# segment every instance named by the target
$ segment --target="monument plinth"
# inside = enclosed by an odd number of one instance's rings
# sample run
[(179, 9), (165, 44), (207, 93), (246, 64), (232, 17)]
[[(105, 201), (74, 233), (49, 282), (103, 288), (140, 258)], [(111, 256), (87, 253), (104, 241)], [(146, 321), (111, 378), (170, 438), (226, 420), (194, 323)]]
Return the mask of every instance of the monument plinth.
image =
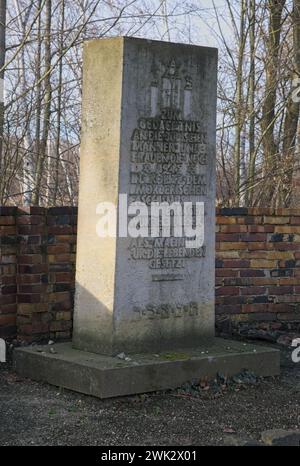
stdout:
[(187, 381), (215, 375), (219, 369), (230, 375), (244, 368), (254, 370), (260, 375), (273, 375), (279, 372), (279, 354), (273, 350), (225, 342), (214, 338), (215, 252), (215, 158), (217, 63), (217, 49), (131, 38), (130, 37), (87, 41), (84, 51), (83, 104), (76, 279), (73, 343), (57, 345), (57, 354), (36, 353), (34, 349), (18, 350), (15, 357), (17, 370), (22, 374), (97, 396), (107, 397), (175, 387)]

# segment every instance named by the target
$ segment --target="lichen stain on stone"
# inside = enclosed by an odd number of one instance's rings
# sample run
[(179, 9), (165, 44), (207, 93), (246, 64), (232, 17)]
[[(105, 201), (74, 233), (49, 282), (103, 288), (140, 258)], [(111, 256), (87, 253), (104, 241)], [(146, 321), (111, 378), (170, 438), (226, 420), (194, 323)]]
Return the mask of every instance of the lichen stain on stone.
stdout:
[(186, 353), (170, 353), (170, 352), (168, 353), (160, 354), (159, 357), (161, 359), (165, 359), (174, 361), (177, 360), (183, 360), (190, 359), (191, 357), (191, 355)]

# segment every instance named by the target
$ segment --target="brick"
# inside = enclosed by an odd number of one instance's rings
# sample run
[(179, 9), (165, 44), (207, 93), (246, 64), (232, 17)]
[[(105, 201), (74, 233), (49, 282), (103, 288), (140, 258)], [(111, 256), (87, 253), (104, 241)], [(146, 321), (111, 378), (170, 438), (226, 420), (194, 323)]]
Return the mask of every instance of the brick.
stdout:
[(17, 312), (17, 303), (12, 303), (14, 304), (3, 304), (1, 305), (1, 309), (0, 314), (16, 314)]
[(256, 277), (252, 279), (252, 284), (258, 286), (270, 285), (273, 286), (279, 283), (276, 278), (260, 277)]
[(270, 276), (274, 278), (281, 277), (291, 277), (293, 274), (293, 270), (291, 269), (275, 269), (270, 271)]
[(60, 320), (56, 321), (54, 321), (50, 323), (50, 331), (64, 331), (70, 329), (72, 325), (70, 321)]
[(220, 228), (220, 232), (225, 233), (245, 233), (248, 231), (248, 227), (245, 225), (221, 225)]
[(263, 220), (265, 224), (280, 225), (284, 225), (289, 223), (290, 221), (290, 220), (289, 216), (277, 217), (279, 216), (265, 216)]
[(244, 217), (238, 217), (237, 219), (237, 223), (239, 224), (252, 225), (259, 224), (257, 225), (262, 225), (263, 223), (262, 218), (264, 217), (260, 216), (246, 216)]
[(60, 243), (62, 244), (52, 245), (47, 247), (47, 252), (50, 254), (59, 254), (66, 253), (70, 252), (70, 244), (66, 243)]
[(16, 221), (14, 216), (0, 216), (0, 225), (3, 226), (11, 225), (15, 225)]
[(298, 277), (292, 277), (280, 278), (279, 281), (279, 285), (300, 285), (300, 276)]
[(292, 313), (282, 313), (277, 314), (277, 319), (285, 321), (292, 321), (299, 322), (300, 320), (300, 314), (299, 312), (296, 312)]
[(243, 250), (247, 249), (247, 243), (239, 242), (227, 242), (223, 243), (221, 242), (219, 247), (219, 251), (230, 250)]
[(251, 283), (251, 278), (247, 277), (241, 278), (237, 277), (229, 277), (231, 278), (226, 277), (222, 279), (223, 281), (223, 285), (226, 286), (249, 286), (253, 283)]
[(64, 206), (60, 207), (51, 207), (47, 209), (47, 214), (50, 215), (58, 216), (65, 215), (77, 216), (78, 208), (73, 206)]
[(275, 233), (284, 234), (300, 234), (300, 226), (275, 226)]
[[(278, 286), (274, 287), (269, 287), (268, 289), (269, 295), (282, 295), (292, 293), (294, 292), (293, 286)], [(300, 293), (300, 290), (299, 291)]]
[(254, 295), (256, 296), (252, 296), (252, 300), (253, 304), (256, 304), (267, 303), (274, 300), (268, 296), (264, 295)]
[(216, 218), (216, 223), (219, 225), (229, 225), (236, 224), (236, 219), (232, 217), (228, 217), (218, 216)]
[(23, 265), (30, 264), (41, 264), (43, 263), (43, 259), (42, 255), (36, 254), (30, 254), (28, 255), (22, 255), (18, 256), (18, 263)]
[(275, 243), (276, 245), (277, 250), (282, 251), (295, 251), (299, 250), (299, 243)]
[[(1, 244), (1, 250), (1, 255), (16, 255), (16, 246), (14, 245), (8, 244), (4, 244), (6, 245)], [(0, 238), (0, 243), (1, 243), (1, 239)]]
[(50, 225), (73, 225), (74, 221), (74, 217), (66, 214), (67, 215), (53, 216), (48, 216), (47, 219), (47, 224)]
[(218, 257), (221, 259), (239, 259), (240, 255), (239, 256), (239, 251), (231, 250), (227, 250), (229, 251), (219, 251), (218, 253)]
[(300, 216), (294, 217), (296, 216), (292, 216), (290, 219), (290, 224), (293, 225), (300, 225)]
[(2, 325), (3, 326), (14, 325), (16, 324), (16, 317), (17, 316), (8, 314), (4, 315), (1, 315), (0, 313), (0, 329)]
[(40, 322), (36, 322), (32, 324), (32, 333), (35, 334), (40, 334), (42, 333), (47, 334), (49, 331), (49, 324), (47, 323)]
[(265, 251), (257, 250), (259, 251), (254, 250), (252, 251), (240, 251), (240, 258), (243, 259), (267, 259), (267, 252)]
[(72, 244), (76, 243), (76, 236), (74, 235), (60, 235), (56, 237), (57, 243), (61, 243), (66, 242), (70, 244)]
[(46, 303), (19, 303), (18, 306), (18, 314), (23, 315), (37, 313), (41, 312), (43, 313), (48, 312), (49, 308), (48, 304)]
[(270, 225), (248, 225), (247, 227), (247, 231), (250, 233), (273, 233), (274, 231), (274, 226)]
[(48, 210), (44, 207), (34, 206), (25, 207), (27, 206), (21, 206), (23, 207), (19, 209), (18, 215), (27, 215), (34, 216), (36, 215), (41, 216), (41, 215), (45, 216), (47, 211)]
[(274, 209), (272, 208), (251, 207), (252, 208), (248, 208), (248, 215), (256, 216), (260, 216), (264, 215), (269, 216), (273, 215), (274, 211)]
[(269, 245), (265, 242), (256, 242), (252, 243), (244, 243), (247, 244), (247, 249), (250, 251), (259, 250), (263, 250), (263, 251), (267, 250), (268, 246)]
[(279, 299), (278, 297), (278, 302), (285, 303), (300, 303), (300, 295), (292, 294), (294, 295), (291, 294), (287, 295), (280, 295)]
[(57, 272), (59, 273), (55, 273), (55, 281), (58, 283), (69, 283), (69, 282), (73, 283), (74, 279), (75, 278), (73, 273), (69, 272)]
[(270, 260), (283, 260), (283, 259), (287, 260), (294, 259), (294, 255), (293, 252), (289, 251), (270, 251), (268, 252), (267, 253), (267, 258)]
[(264, 287), (251, 286), (244, 288), (242, 286), (241, 290), (241, 294), (244, 295), (264, 295), (266, 292), (266, 288)]
[(240, 314), (242, 311), (242, 306), (240, 305), (216, 305), (215, 307), (216, 313), (217, 315), (226, 314)]
[(15, 234), (13, 235), (8, 235), (6, 236), (0, 233), (1, 243), (1, 247), (6, 244), (15, 245), (17, 244), (18, 240), (17, 236)]
[(242, 311), (243, 313), (264, 312), (277, 312), (277, 310), (283, 309), (285, 305), (279, 304), (281, 305), (275, 304), (267, 304), (264, 303), (260, 304), (248, 304), (242, 305)]
[(296, 209), (292, 208), (289, 209), (285, 208), (277, 208), (276, 210), (275, 208), (274, 214), (280, 216), (299, 216), (300, 214), (300, 209)]
[(0, 216), (15, 216), (17, 213), (18, 208), (14, 206), (1, 206), (0, 209)]
[(276, 261), (268, 260), (259, 259), (255, 260), (251, 260), (251, 267), (255, 268), (266, 269), (271, 269), (276, 267), (277, 263)]
[(68, 310), (72, 309), (72, 304), (71, 299), (69, 296), (68, 299), (63, 300), (59, 302), (53, 303), (52, 302), (51, 307), (52, 311), (56, 311), (55, 312), (64, 310)]
[(46, 229), (44, 225), (19, 225), (18, 228), (18, 233), (21, 235), (29, 235), (33, 236), (46, 234), (45, 233)]
[(75, 261), (70, 262), (72, 263), (63, 263), (59, 264), (55, 263), (48, 264), (49, 270), (51, 272), (70, 272), (74, 270), (74, 267)]
[(243, 296), (233, 295), (234, 296), (228, 295), (223, 295), (219, 296), (216, 296), (216, 302), (217, 304), (232, 305), (236, 305), (245, 304), (249, 302), (249, 298), (247, 296)]
[(2, 309), (2, 305), (12, 304), (16, 303), (16, 296), (15, 294), (9, 295), (1, 295), (0, 293), (0, 304)]
[(233, 259), (231, 260), (224, 260), (223, 263), (223, 267), (228, 268), (249, 268), (250, 264), (250, 261), (248, 260), (242, 260), (236, 259), (238, 260)]
[(18, 225), (41, 225), (45, 224), (45, 216), (37, 215), (22, 215), (24, 216), (19, 216), (17, 222), (18, 220)]
[(23, 285), (19, 285), (19, 293), (33, 294), (36, 293), (46, 293), (48, 288), (48, 285), (46, 284), (21, 284)]
[(74, 254), (68, 253), (64, 254), (49, 255), (48, 258), (49, 263), (66, 263), (75, 262), (76, 259)]
[(4, 264), (6, 265), (1, 264), (2, 274), (0, 275), (15, 275), (16, 271), (16, 264)]
[(6, 285), (1, 287), (1, 291), (2, 295), (8, 295), (15, 294), (17, 290), (17, 289), (16, 285)]
[(49, 298), (49, 302), (56, 303), (62, 302), (70, 300), (70, 296), (69, 292), (58, 292), (54, 293), (50, 293), (48, 297)]
[(216, 289), (216, 296), (228, 295), (232, 296), (239, 295), (239, 287), (229, 287), (225, 286)]
[(16, 233), (16, 231), (15, 226), (0, 226), (0, 236), (13, 235), (17, 234)]
[(56, 340), (65, 340), (70, 338), (71, 336), (71, 331), (69, 330), (70, 331), (56, 332), (53, 334), (49, 334), (51, 335), (55, 335), (51, 338), (54, 338)]
[[(259, 312), (259, 313), (254, 312), (249, 314), (248, 315), (248, 320), (251, 321), (266, 322), (264, 321), (270, 322), (274, 321), (274, 315), (270, 313)], [(270, 325), (271, 324), (268, 324), (268, 328)]]
[(38, 235), (33, 236), (23, 235), (18, 235), (18, 243), (22, 246), (36, 245), (40, 245), (42, 241), (42, 236)]
[(20, 265), (18, 266), (18, 270), (20, 274), (38, 274), (47, 273), (48, 271), (48, 264), (29, 264), (27, 265)]
[(56, 320), (63, 320), (70, 321), (71, 319), (71, 312), (69, 311), (60, 311), (56, 313)]
[(265, 277), (265, 272), (264, 270), (252, 269), (247, 269), (245, 270), (241, 270), (240, 272), (240, 276), (243, 277)]
[(267, 235), (263, 233), (250, 233), (246, 234), (240, 234), (240, 240), (246, 242), (265, 242), (267, 239)]
[(73, 233), (73, 227), (69, 225), (65, 225), (61, 226), (56, 225), (54, 226), (49, 226), (48, 229), (48, 233), (54, 235), (69, 235)]
[(0, 285), (2, 281), (3, 286), (4, 285), (12, 285), (16, 283), (16, 279), (15, 275), (5, 275), (0, 278)]
[(216, 276), (219, 277), (237, 277), (239, 272), (238, 270), (234, 270), (226, 269), (220, 268), (222, 269), (216, 269)]
[(72, 290), (74, 287), (74, 285), (70, 283), (54, 283), (53, 286), (53, 292), (57, 292), (72, 291)]
[(239, 240), (239, 235), (237, 234), (230, 234), (218, 233), (216, 236), (216, 240), (219, 242), (238, 242)]
[(39, 303), (41, 302), (41, 298), (40, 294), (18, 294), (17, 299), (18, 303)]
[(17, 260), (15, 255), (4, 255), (0, 256), (0, 258), (1, 264), (11, 264), (16, 263)]
[(248, 208), (238, 207), (240, 208), (222, 208), (220, 212), (221, 215), (226, 216), (241, 216), (248, 215)]

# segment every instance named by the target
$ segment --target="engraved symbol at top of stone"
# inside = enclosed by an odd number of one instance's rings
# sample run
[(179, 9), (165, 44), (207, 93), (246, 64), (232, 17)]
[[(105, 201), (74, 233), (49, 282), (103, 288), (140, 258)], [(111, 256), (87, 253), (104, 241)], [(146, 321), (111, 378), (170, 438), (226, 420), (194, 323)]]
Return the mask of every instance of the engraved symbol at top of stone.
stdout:
[(181, 79), (178, 73), (178, 68), (174, 59), (172, 59), (164, 74), (162, 78), (162, 90), (161, 109), (170, 108), (180, 110), (181, 106), (180, 107), (181, 99)]
[(151, 70), (152, 78), (150, 90), (150, 116), (155, 117), (161, 113), (162, 118), (174, 119), (178, 119), (191, 117), (191, 101), (193, 84), (191, 76), (184, 76), (185, 84), (179, 72), (180, 66), (173, 58), (166, 67), (164, 66), (165, 70), (159, 74), (159, 68), (153, 60)]

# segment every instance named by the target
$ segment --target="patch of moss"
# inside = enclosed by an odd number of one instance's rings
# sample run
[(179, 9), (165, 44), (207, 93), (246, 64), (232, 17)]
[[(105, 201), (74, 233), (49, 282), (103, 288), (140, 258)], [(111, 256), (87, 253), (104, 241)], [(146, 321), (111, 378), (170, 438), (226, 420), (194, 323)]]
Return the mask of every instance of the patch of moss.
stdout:
[(190, 355), (186, 353), (163, 353), (165, 354), (160, 354), (159, 357), (161, 359), (165, 359), (174, 361), (175, 360), (182, 360), (189, 359), (190, 357)]

